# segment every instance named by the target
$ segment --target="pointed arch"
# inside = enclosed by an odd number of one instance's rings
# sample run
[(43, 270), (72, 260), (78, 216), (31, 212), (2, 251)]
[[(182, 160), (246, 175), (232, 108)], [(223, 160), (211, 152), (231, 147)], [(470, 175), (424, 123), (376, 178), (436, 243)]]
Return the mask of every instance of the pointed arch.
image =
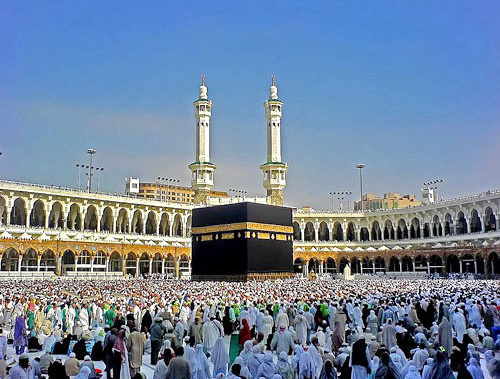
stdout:
[(406, 220), (400, 218), (397, 224), (397, 230), (396, 234), (397, 240), (406, 239), (408, 239), (408, 230)]
[(360, 230), (360, 240), (364, 242), (368, 241), (369, 239), (369, 232), (367, 227), (362, 227)]
[(386, 220), (384, 224), (384, 240), (394, 240), (395, 238), (393, 225), (391, 220)]
[(308, 221), (305, 226), (304, 235), (304, 240), (307, 241), (314, 241), (315, 235), (313, 223), (310, 221)]
[(355, 241), (356, 239), (355, 230), (355, 226), (353, 222), (349, 222), (347, 226), (346, 237), (346, 241)]
[(392, 272), (399, 272), (401, 269), (400, 261), (399, 261), (398, 257), (394, 256), (392, 256), (389, 261), (389, 271)]
[(67, 218), (67, 229), (72, 230), (81, 230), (82, 228), (82, 219), (81, 210), (79, 204), (75, 203), (73, 203), (70, 207), (70, 209)]
[(460, 271), (460, 262), (458, 258), (455, 254), (451, 254), (446, 257), (446, 268), (448, 273), (459, 273)]
[(410, 238), (421, 238), (420, 225), (420, 221), (418, 218), (414, 217), (411, 221), (410, 234)]
[(149, 211), (147, 217), (146, 221), (146, 225), (145, 230), (146, 234), (151, 235), (155, 235), (156, 233), (157, 222), (156, 219), (156, 215), (154, 211)]
[(129, 219), (129, 214), (127, 209), (123, 208), (121, 208), (118, 213), (117, 219), (116, 222), (116, 232), (119, 233), (128, 233), (130, 232), (129, 227), (130, 222)]
[(169, 253), (166, 258), (165, 263), (165, 275), (166, 273), (168, 277), (172, 277), (175, 276), (175, 259), (173, 255)]
[(452, 235), (454, 234), (453, 227), (453, 222), (452, 217), (450, 213), (447, 213), (445, 216), (445, 227), (444, 234), (445, 236)]
[(470, 229), (471, 233), (478, 233), (482, 231), (482, 227), (481, 222), (478, 211), (476, 209), (472, 209), (470, 217)]
[(152, 273), (155, 274), (162, 273), (162, 261), (163, 259), (160, 253), (156, 253), (154, 256), (152, 263)]
[(85, 213), (84, 226), (84, 230), (98, 231), (97, 230), (97, 225), (98, 221), (97, 216), (97, 211), (95, 206), (93, 205), (89, 205)]
[(122, 257), (119, 252), (115, 251), (113, 251), (111, 255), (110, 255), (108, 271), (111, 272), (122, 272), (123, 268), (123, 261)]
[(160, 235), (165, 236), (169, 236), (170, 234), (170, 228), (169, 215), (167, 212), (163, 212), (161, 216), (160, 223)]
[(329, 229), (327, 223), (324, 221), (322, 221), (319, 226), (318, 235), (319, 242), (320, 241), (329, 241)]
[(371, 233), (371, 238), (373, 241), (377, 241), (382, 239), (382, 233), (379, 222), (378, 221), (374, 221), (372, 224)]
[(182, 254), (179, 260), (179, 273), (181, 277), (188, 275), (190, 271), (190, 262), (189, 258), (186, 254)]
[(181, 215), (177, 213), (174, 217), (173, 228), (173, 236), (182, 237), (183, 233), (182, 224), (182, 220)]
[(142, 234), (143, 232), (143, 218), (142, 213), (138, 208), (134, 213), (132, 219), (131, 233)]
[(19, 259), (19, 253), (16, 249), (12, 248), (7, 248), (4, 252), (1, 257), (1, 271), (18, 271)]
[(333, 230), (333, 240), (338, 241), (344, 241), (343, 230), (341, 223), (337, 221), (337, 222), (334, 223)]
[(429, 258), (429, 267), (430, 273), (442, 273), (444, 267), (443, 266), (442, 258), (439, 255), (435, 254)]
[(496, 231), (496, 222), (497, 222), (495, 214), (493, 212), (492, 208), (488, 206), (485, 210), (484, 214), (484, 218), (485, 232), (491, 232)]
[(103, 211), (103, 212), (100, 223), (100, 231), (113, 232), (113, 228), (114, 224), (113, 215), (112, 209), (108, 206), (106, 206)]
[(58, 201), (56, 201), (51, 205), (51, 210), (49, 214), (49, 221), (48, 219), (49, 224), (48, 227), (51, 228), (56, 228), (60, 229), (64, 228), (64, 213), (62, 204)]
[(10, 219), (10, 224), (13, 225), (26, 226), (26, 205), (25, 200), (19, 197), (14, 200), (14, 202), (11, 210)]
[(56, 255), (52, 250), (48, 249), (42, 254), (40, 264), (40, 270), (42, 271), (51, 272), (55, 272), (57, 263)]
[(39, 199), (33, 203), (32, 211), (31, 209), (29, 224), (33, 227), (44, 227), (45, 225), (45, 204)]
[(37, 271), (37, 253), (34, 249), (30, 248), (23, 254), (21, 264), (21, 271)]
[(76, 260), (75, 253), (71, 250), (67, 249), (63, 254), (61, 260), (61, 274), (65, 276), (67, 272), (71, 271), (75, 271), (75, 264)]
[(467, 234), (468, 229), (467, 224), (467, 219), (466, 221), (465, 215), (463, 211), (459, 211), (457, 215), (457, 228), (456, 226), (457, 231), (457, 235)]

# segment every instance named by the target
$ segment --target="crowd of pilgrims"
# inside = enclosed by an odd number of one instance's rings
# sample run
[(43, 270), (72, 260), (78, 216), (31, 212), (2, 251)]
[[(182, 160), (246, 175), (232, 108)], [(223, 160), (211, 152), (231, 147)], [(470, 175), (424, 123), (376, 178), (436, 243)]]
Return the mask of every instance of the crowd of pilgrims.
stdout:
[[(500, 338), (494, 339), (500, 328), (500, 286), (498, 281), (476, 280), (336, 280), (326, 276), (313, 281), (299, 277), (276, 281), (236, 283), (220, 282), (194, 282), (156, 277), (109, 281), (94, 281), (71, 279), (2, 282), (0, 303), (0, 378), (90, 379), (101, 377), (118, 379), (147, 378), (141, 369), (146, 363), (155, 369), (153, 379), (204, 379), (215, 378), (278, 379), (381, 378), (414, 379), (483, 378), (486, 371), (494, 378), (500, 378)], [(15, 360), (6, 377), (7, 348), (10, 344)], [(229, 336), (237, 340), (236, 358), (230, 362)], [(95, 363), (101, 361), (106, 365), (102, 373), (97, 369)], [(30, 352), (41, 352), (35, 360)]]

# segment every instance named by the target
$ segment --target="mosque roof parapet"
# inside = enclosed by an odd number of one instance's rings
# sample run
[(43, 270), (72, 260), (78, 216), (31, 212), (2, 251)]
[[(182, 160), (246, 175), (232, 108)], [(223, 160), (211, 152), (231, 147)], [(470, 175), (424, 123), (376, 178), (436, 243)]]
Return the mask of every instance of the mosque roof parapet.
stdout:
[(467, 195), (426, 204), (422, 204), (403, 208), (389, 209), (366, 210), (360, 211), (334, 211), (322, 210), (304, 209), (300, 208), (293, 211), (296, 214), (301, 214), (305, 215), (309, 214), (317, 216), (323, 215), (326, 217), (360, 217), (358, 216), (365, 217), (376, 216), (380, 214), (396, 214), (418, 212), (422, 212), (428, 210), (433, 210), (450, 206), (454, 206), (468, 204), (475, 201), (480, 201), (500, 198), (500, 190), (488, 190), (480, 193)]
[(146, 205), (162, 207), (167, 206), (190, 210), (194, 207), (189, 204), (166, 201), (162, 201), (150, 199), (146, 199), (119, 193), (93, 192), (89, 192), (84, 190), (80, 190), (68, 187), (27, 183), (12, 181), (0, 180), (0, 190), (5, 189), (17, 191), (38, 192), (43, 194), (52, 195), (68, 196), (91, 200), (96, 200), (118, 201), (122, 203), (128, 203), (142, 205)]

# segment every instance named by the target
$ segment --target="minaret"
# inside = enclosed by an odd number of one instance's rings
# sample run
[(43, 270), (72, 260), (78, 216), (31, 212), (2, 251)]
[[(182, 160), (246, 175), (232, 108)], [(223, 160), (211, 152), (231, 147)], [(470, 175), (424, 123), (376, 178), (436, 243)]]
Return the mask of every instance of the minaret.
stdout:
[(217, 166), (210, 162), (210, 141), (209, 136), (212, 102), (208, 99), (207, 90), (205, 83), (205, 77), (203, 74), (201, 78), (201, 83), (199, 91), (199, 98), (193, 103), (195, 110), (195, 116), (197, 123), (196, 132), (196, 151), (195, 162), (188, 166), (192, 173), (191, 185), (195, 192), (194, 202), (199, 203), (206, 202), (209, 192), (213, 188), (214, 182), (214, 172)]
[(281, 123), (283, 102), (278, 99), (278, 91), (275, 82), (275, 78), (273, 74), (272, 79), (272, 83), (270, 87), (270, 96), (268, 100), (263, 103), (266, 111), (267, 131), (267, 162), (260, 166), (264, 174), (263, 184), (267, 192), (267, 203), (274, 205), (283, 205), (283, 190), (286, 185), (286, 173), (288, 165), (282, 162), (281, 151)]

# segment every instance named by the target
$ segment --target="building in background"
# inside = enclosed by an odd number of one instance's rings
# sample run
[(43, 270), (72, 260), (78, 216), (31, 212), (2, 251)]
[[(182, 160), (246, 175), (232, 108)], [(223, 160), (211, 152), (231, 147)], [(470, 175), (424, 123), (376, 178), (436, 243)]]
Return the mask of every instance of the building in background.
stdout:
[[(195, 197), (195, 190), (190, 187), (160, 183), (158, 182), (142, 182), (137, 178), (130, 178), (126, 178), (126, 194), (140, 198), (162, 201), (175, 202), (185, 204), (193, 204)], [(224, 198), (228, 197), (227, 192), (221, 191), (210, 190), (208, 194), (211, 197)]]
[[(384, 194), (383, 198), (378, 197), (374, 194), (369, 193), (363, 195), (363, 210), (387, 210), (412, 207), (422, 204), (417, 200), (415, 195), (406, 195), (402, 196), (398, 193), (388, 193)], [(354, 206), (354, 210), (361, 210), (360, 201), (355, 201)]]

